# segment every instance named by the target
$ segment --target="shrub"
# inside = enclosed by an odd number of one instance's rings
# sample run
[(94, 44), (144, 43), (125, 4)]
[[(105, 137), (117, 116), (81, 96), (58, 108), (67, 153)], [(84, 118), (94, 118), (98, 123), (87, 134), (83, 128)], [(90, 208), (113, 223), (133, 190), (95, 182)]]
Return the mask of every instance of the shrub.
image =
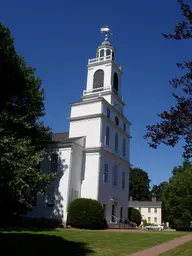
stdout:
[(148, 226), (148, 224), (146, 220), (146, 218), (143, 223), (144, 228), (146, 226)]
[(141, 223), (141, 215), (140, 211), (134, 208), (130, 207), (129, 206), (128, 213), (129, 211), (128, 215), (129, 214), (128, 216), (129, 220), (136, 223), (138, 227)]
[(104, 209), (100, 202), (96, 200), (85, 198), (77, 198), (72, 201), (69, 206), (68, 211), (68, 217), (67, 224), (72, 226), (73, 227), (87, 229), (104, 229), (105, 227), (104, 213)]

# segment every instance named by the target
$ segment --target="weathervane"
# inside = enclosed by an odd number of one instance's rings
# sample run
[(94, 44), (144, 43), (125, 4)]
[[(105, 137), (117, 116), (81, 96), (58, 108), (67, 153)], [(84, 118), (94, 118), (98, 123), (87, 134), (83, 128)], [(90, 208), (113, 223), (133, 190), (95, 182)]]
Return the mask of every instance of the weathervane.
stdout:
[[(101, 33), (105, 32), (105, 41), (108, 41), (108, 34), (110, 30), (110, 28), (106, 25), (105, 27), (100, 29)], [(111, 34), (112, 36), (112, 33)]]

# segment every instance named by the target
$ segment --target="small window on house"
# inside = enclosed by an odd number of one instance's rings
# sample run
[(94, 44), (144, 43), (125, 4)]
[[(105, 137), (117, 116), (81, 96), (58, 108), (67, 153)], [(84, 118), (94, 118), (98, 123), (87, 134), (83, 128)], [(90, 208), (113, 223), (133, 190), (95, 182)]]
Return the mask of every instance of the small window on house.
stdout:
[(115, 123), (118, 127), (119, 125), (119, 119), (116, 115), (115, 119)]
[(157, 208), (154, 208), (154, 212), (157, 213)]
[(124, 137), (123, 142), (123, 156), (127, 155), (126, 154), (126, 141)]
[(123, 123), (123, 131), (126, 132), (126, 125), (127, 124)]
[(110, 136), (110, 129), (107, 125), (106, 130), (105, 143), (108, 147), (109, 146)]
[(125, 172), (122, 172), (122, 189), (125, 189)]
[(108, 182), (108, 164), (105, 164), (104, 167), (103, 178), (103, 182), (106, 183)]
[(157, 223), (157, 217), (155, 217), (154, 220), (155, 223)]
[(113, 185), (115, 188), (118, 184), (118, 170), (116, 164), (113, 168)]
[(151, 213), (151, 208), (148, 208), (148, 213)]
[(100, 57), (104, 57), (104, 51), (103, 48), (100, 52)]
[(107, 118), (110, 119), (110, 110), (111, 109), (107, 108)]
[(151, 221), (151, 217), (148, 217), (148, 223), (152, 222)]
[(56, 153), (52, 153), (51, 158), (51, 171), (50, 169), (51, 173), (56, 173), (58, 170), (58, 154)]
[(115, 151), (118, 151), (118, 134), (116, 132), (115, 137)]

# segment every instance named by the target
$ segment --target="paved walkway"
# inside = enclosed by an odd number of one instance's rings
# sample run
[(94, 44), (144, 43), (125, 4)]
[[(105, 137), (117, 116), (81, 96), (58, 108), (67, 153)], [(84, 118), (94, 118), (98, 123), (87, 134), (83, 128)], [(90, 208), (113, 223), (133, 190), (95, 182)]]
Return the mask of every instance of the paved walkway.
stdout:
[(180, 237), (163, 244), (147, 249), (144, 250), (133, 254), (129, 254), (129, 256), (156, 256), (161, 254), (162, 253), (166, 252), (175, 248), (178, 246), (182, 245), (187, 242), (191, 240), (192, 240), (192, 235), (185, 235), (187, 236)]

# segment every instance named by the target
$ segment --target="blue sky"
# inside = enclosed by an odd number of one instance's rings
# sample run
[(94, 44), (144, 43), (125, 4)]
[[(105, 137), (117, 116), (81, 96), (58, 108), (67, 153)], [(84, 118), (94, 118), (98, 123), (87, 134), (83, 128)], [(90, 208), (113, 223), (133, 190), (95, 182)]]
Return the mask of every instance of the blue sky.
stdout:
[(18, 53), (24, 56), (29, 65), (37, 68), (36, 74), (42, 79), (42, 84), (45, 89), (45, 105), (46, 109), (45, 124), (50, 126), (55, 133), (68, 130), (69, 123), (66, 119), (70, 114), (70, 102), (79, 101), (86, 84), (87, 66), (87, 59), (95, 56), (96, 47), (103, 41), (103, 36), (100, 32), (100, 28), (108, 24), (114, 34), (109, 38), (116, 49), (117, 62), (122, 65), (124, 74), (122, 83), (123, 95), (126, 105), (124, 113), (132, 123), (131, 132), (132, 137), (131, 148), (131, 164), (147, 171), (151, 180), (151, 184), (157, 184), (169, 178), (173, 167), (182, 163), (182, 143), (173, 148), (162, 145), (156, 150), (149, 148), (143, 137), (146, 125), (155, 123), (158, 119), (157, 114), (170, 108), (175, 102), (171, 94), (173, 89), (169, 83), (170, 78), (177, 76), (178, 72), (175, 63), (184, 60), (188, 60), (188, 53), (191, 45), (189, 41), (172, 41), (164, 39), (161, 33), (172, 32), (175, 23), (181, 19), (181, 14), (176, 0), (163, 0), (159, 1), (149, 0), (143, 0), (132, 1), (128, 0), (112, 1), (65, 0), (45, 1), (5, 0), (1, 2), (0, 15), (1, 21), (10, 28), (12, 34), (15, 39), (15, 43)]

